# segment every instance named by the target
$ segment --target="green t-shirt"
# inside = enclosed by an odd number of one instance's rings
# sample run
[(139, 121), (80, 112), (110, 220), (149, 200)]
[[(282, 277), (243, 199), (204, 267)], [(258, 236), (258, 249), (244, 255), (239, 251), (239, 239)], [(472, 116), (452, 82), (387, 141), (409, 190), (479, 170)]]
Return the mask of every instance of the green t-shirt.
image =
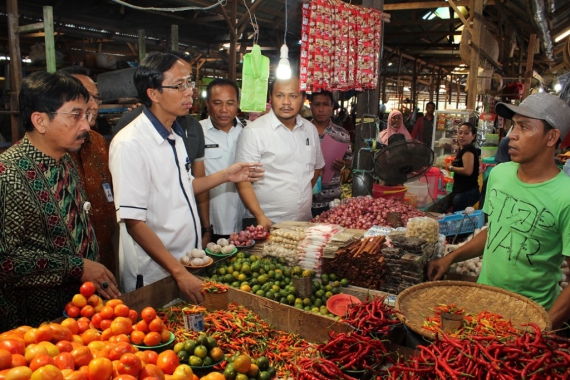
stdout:
[(490, 173), (486, 197), (483, 211), (488, 215), (489, 224), (481, 272), (478, 282), (502, 288), (525, 296), (537, 302), (548, 310), (560, 293), (558, 283), (561, 278), (561, 264), (565, 257), (570, 255), (570, 178), (563, 171), (551, 180), (537, 184), (526, 184), (517, 178), (518, 163), (508, 162), (496, 166)]

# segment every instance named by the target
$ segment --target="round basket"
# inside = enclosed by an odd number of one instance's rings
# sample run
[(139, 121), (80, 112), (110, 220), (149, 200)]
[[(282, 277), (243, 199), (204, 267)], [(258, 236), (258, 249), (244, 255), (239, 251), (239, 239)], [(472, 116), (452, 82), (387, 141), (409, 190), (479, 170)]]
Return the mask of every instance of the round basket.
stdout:
[(218, 293), (212, 293), (206, 292), (204, 295), (205, 300), (204, 305), (207, 311), (224, 310), (228, 308), (229, 300), (229, 296), (228, 292)]
[(502, 315), (505, 318), (511, 320), (515, 327), (525, 328), (520, 325), (531, 322), (535, 323), (543, 330), (551, 330), (551, 322), (545, 309), (537, 303), (523, 296), (496, 287), (464, 281), (435, 281), (420, 284), (410, 287), (398, 295), (395, 304), (395, 308), (398, 312), (398, 318), (408, 327), (415, 332), (429, 339), (434, 339), (436, 334), (422, 328), (426, 316), (433, 315), (433, 308), (440, 304), (454, 304), (463, 309), (467, 313), (477, 314), (485, 310)]

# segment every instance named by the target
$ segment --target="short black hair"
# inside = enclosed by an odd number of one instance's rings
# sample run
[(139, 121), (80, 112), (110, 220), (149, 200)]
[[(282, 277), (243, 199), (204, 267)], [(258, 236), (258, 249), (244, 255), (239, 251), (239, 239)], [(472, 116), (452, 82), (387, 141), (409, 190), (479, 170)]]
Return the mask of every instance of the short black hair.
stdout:
[(183, 52), (175, 51), (176, 50), (171, 50), (167, 52), (167, 54), (171, 54), (176, 56), (180, 58), (186, 62), (190, 63), (191, 59), (190, 55)]
[(426, 103), (426, 109), (428, 105), (433, 105), (435, 109), (436, 106), (434, 102), (432, 101), (428, 101), (430, 102)]
[[(272, 96), (275, 83), (279, 81), (285, 81), (283, 80), (275, 79), (274, 81), (270, 82), (268, 88), (268, 92), (269, 96)], [(300, 91), (302, 97), (305, 97), (306, 94), (305, 91)], [(293, 76), (291, 77), (295, 77), (297, 76)]]
[(26, 132), (35, 130), (30, 116), (35, 112), (47, 113), (49, 120), (53, 119), (53, 112), (56, 112), (61, 106), (67, 102), (82, 98), (87, 102), (90, 96), (87, 90), (81, 82), (76, 78), (72, 76), (59, 73), (54, 74), (43, 71), (33, 73), (22, 80), (19, 98), (20, 120)]
[(87, 68), (83, 67), (84, 66), (72, 65), (74, 66), (69, 66), (61, 69), (56, 72), (56, 73), (68, 75), (80, 75), (89, 76), (90, 72)]
[(164, 72), (169, 71), (180, 58), (178, 56), (168, 53), (157, 53), (155, 54), (150, 54), (140, 63), (135, 72), (133, 79), (135, 87), (137, 88), (138, 96), (141, 101), (145, 106), (149, 107), (153, 104), (147, 94), (147, 89), (157, 89), (162, 91), (162, 83), (164, 80)]
[(464, 125), (468, 127), (472, 134), (475, 135), (477, 134), (477, 129), (474, 124), (473, 124), (469, 122), (464, 122), (460, 124), (459, 128)]
[(211, 95), (211, 91), (214, 86), (230, 86), (234, 88), (238, 102), (239, 102), (240, 98), (240, 92), (239, 88), (235, 82), (229, 79), (221, 78), (216, 78), (209, 83), (206, 90), (206, 101), (209, 101)]
[(314, 97), (318, 95), (328, 96), (330, 98), (331, 104), (334, 108), (335, 103), (334, 98), (332, 92), (326, 91), (322, 90), (324, 91), (312, 93), (310, 99), (311, 103), (312, 102)]

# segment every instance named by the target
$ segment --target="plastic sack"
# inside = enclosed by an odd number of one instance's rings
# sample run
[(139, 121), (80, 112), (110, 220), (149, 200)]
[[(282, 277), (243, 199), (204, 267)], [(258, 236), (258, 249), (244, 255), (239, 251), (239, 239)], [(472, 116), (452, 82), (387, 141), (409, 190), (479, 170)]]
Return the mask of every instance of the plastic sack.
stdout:
[(408, 220), (406, 228), (406, 237), (411, 237), (420, 238), (425, 240), (429, 243), (434, 243), (438, 241), (439, 237), (439, 225), (437, 220), (427, 217), (416, 217)]
[(244, 55), (243, 63), (242, 82), (242, 87), (240, 107), (243, 112), (264, 112), (266, 108), (268, 84), (270, 61), (268, 57), (261, 55), (261, 50), (259, 45), (255, 44), (253, 47), (252, 52)]

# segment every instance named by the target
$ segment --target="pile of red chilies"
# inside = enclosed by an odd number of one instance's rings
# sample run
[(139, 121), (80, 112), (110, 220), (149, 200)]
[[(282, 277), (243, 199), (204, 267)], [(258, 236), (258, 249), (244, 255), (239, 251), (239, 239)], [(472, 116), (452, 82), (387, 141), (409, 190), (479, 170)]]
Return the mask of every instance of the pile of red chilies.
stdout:
[(331, 331), (328, 343), (320, 345), (318, 349), (326, 358), (338, 366), (342, 370), (367, 370), (375, 373), (384, 362), (384, 358), (389, 355), (382, 341), (371, 337), (352, 333), (341, 333), (336, 335)]
[(539, 327), (534, 324), (527, 324), (534, 329), (534, 333), (528, 332), (522, 332), (505, 341), (501, 341), (493, 337), (485, 336), (458, 339), (444, 335), (429, 346), (418, 346), (420, 354), (403, 362), (400, 362), (389, 368), (390, 378), (395, 379), (500, 379), (570, 379), (570, 344), (568, 340), (552, 335), (543, 335)]
[(364, 335), (373, 335), (382, 336), (387, 334), (392, 326), (400, 323), (395, 314), (393, 307), (384, 303), (385, 297), (378, 297), (376, 296), (359, 304), (352, 304), (347, 310), (347, 315), (341, 320), (354, 327), (359, 334)]
[(323, 358), (318, 357), (313, 359), (306, 358), (302, 358), (297, 361), (297, 366), (294, 379), (299, 380), (328, 380), (332, 379), (349, 380), (356, 380), (356, 378), (352, 377), (341, 371), (337, 365), (331, 361)]

